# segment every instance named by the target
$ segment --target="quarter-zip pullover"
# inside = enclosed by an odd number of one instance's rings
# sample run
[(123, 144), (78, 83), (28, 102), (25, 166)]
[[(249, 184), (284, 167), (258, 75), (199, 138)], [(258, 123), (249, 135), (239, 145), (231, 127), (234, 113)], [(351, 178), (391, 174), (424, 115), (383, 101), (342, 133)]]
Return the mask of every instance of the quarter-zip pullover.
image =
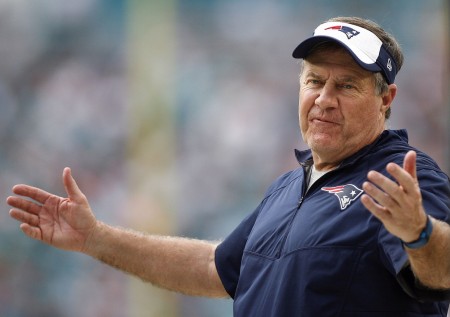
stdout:
[(417, 285), (408, 263), (408, 258), (400, 240), (388, 232), (379, 220), (372, 215), (361, 203), (362, 185), (367, 178), (367, 173), (373, 169), (387, 176), (386, 163), (393, 162), (402, 165), (405, 153), (413, 148), (417, 153), (417, 173), (422, 193), (424, 207), (429, 215), (449, 223), (450, 217), (450, 183), (448, 177), (430, 157), (409, 145), (406, 130), (385, 130), (377, 140), (343, 161), (338, 168), (323, 175), (307, 190), (307, 171), (313, 163), (310, 150), (296, 153), (300, 167), (278, 178), (269, 188), (260, 204), (217, 248), (215, 261), (218, 272), (226, 290), (234, 300), (234, 317), (285, 317), (369, 316), (391, 317), (446, 316), (448, 292), (426, 290)]

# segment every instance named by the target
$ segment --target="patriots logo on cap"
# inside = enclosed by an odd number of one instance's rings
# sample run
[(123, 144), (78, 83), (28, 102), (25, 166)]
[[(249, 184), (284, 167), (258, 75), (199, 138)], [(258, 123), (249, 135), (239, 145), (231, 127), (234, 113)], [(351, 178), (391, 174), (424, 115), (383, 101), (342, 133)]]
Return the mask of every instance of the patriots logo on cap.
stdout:
[(335, 25), (337, 26), (332, 26), (325, 29), (326, 30), (332, 29), (333, 30), (337, 30), (343, 32), (347, 37), (349, 39), (361, 33), (350, 27), (346, 26)]
[(356, 200), (363, 192), (363, 190), (359, 189), (359, 188), (352, 184), (348, 184), (339, 186), (331, 187), (324, 187), (320, 189), (322, 190), (335, 195), (338, 199), (340, 204), (341, 210), (345, 210), (350, 204), (352, 202)]

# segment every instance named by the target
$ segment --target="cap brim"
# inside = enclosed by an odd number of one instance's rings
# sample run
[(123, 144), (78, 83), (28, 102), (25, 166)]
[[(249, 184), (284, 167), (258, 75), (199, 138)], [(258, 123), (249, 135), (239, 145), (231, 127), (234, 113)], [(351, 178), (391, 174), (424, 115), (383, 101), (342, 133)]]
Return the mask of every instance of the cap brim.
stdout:
[(379, 65), (375, 63), (367, 64), (360, 60), (353, 50), (356, 49), (350, 47), (345, 43), (333, 37), (321, 35), (317, 36), (314, 36), (307, 39), (300, 43), (294, 50), (292, 54), (293, 57), (299, 59), (305, 59), (313, 48), (320, 43), (327, 42), (334, 42), (338, 44), (348, 51), (356, 62), (363, 68), (369, 71), (374, 72), (382, 71)]

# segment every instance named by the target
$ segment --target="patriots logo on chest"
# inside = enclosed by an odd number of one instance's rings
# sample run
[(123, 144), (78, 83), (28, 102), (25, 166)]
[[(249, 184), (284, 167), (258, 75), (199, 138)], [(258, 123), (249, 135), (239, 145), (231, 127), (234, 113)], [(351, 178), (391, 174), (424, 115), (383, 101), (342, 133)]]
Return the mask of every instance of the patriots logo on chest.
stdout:
[(332, 187), (324, 187), (320, 189), (334, 195), (338, 198), (340, 204), (341, 210), (344, 210), (363, 193), (363, 190), (359, 189), (359, 188), (352, 184), (345, 184), (347, 185), (343, 185)]

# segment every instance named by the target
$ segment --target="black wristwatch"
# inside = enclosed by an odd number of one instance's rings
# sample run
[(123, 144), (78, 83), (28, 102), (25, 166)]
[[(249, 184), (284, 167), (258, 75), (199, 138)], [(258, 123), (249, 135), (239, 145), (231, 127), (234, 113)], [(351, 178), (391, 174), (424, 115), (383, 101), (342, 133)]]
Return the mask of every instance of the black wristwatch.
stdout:
[(403, 245), (411, 249), (417, 249), (421, 247), (422, 247), (428, 243), (430, 236), (432, 232), (433, 228), (432, 222), (429, 216), (427, 216), (427, 220), (425, 228), (422, 231), (417, 240), (408, 243), (404, 242), (403, 241)]

